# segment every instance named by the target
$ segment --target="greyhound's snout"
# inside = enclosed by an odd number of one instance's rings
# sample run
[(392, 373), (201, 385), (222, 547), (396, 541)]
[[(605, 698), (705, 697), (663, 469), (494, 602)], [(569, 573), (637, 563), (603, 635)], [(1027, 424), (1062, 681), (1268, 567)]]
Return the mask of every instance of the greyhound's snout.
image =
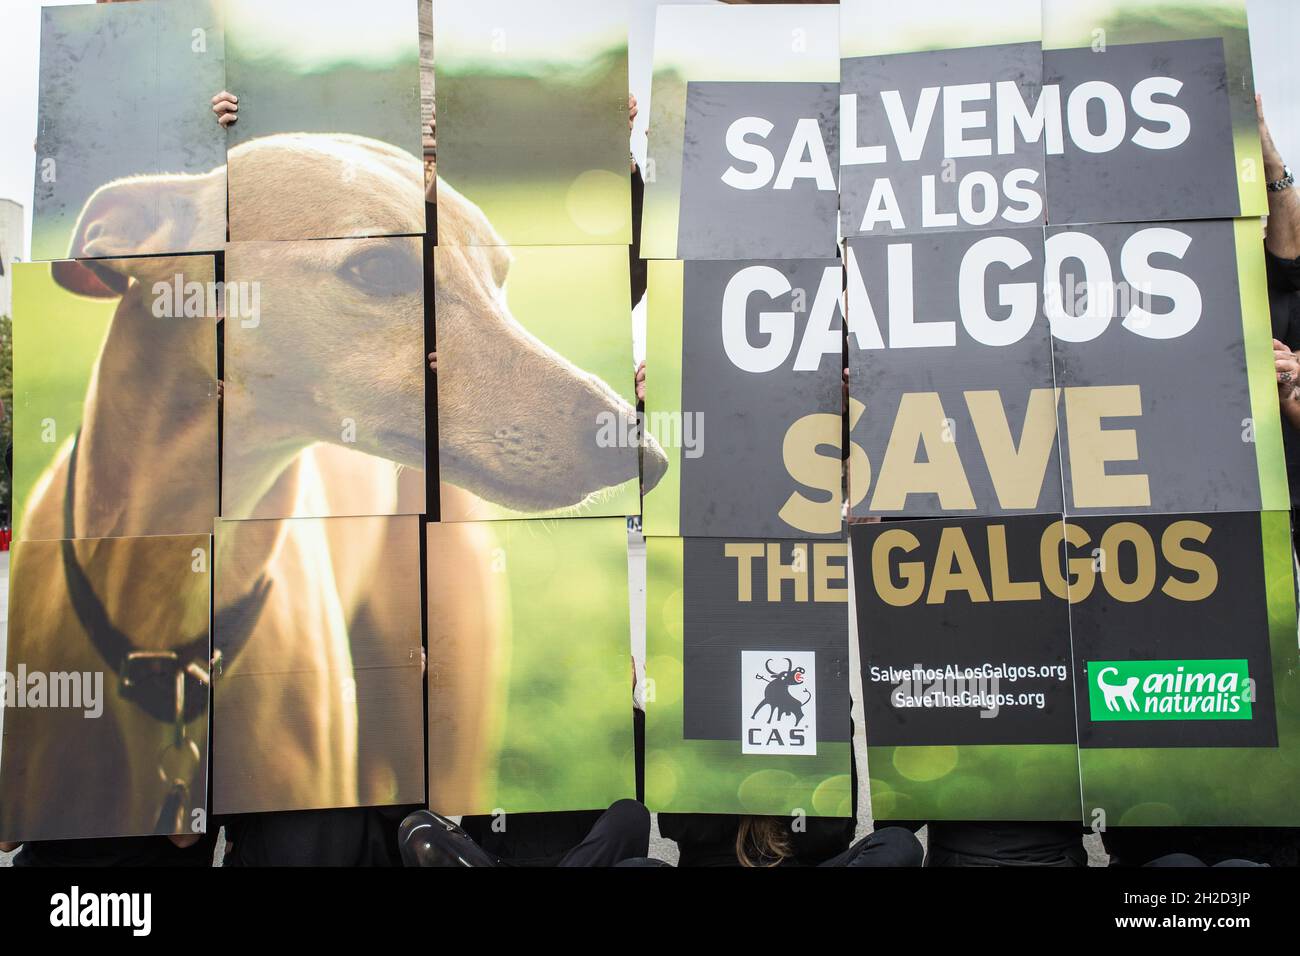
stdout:
[(658, 442), (652, 435), (645, 434), (642, 456), (643, 492), (647, 492), (654, 488), (665, 475), (668, 468), (668, 459)]

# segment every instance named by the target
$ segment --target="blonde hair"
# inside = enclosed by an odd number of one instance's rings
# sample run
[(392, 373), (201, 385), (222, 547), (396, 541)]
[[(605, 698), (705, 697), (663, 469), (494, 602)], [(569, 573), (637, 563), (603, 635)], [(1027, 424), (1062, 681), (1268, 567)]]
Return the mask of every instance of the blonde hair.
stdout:
[(793, 856), (790, 835), (783, 818), (767, 816), (743, 816), (736, 837), (736, 855), (741, 867), (776, 867)]

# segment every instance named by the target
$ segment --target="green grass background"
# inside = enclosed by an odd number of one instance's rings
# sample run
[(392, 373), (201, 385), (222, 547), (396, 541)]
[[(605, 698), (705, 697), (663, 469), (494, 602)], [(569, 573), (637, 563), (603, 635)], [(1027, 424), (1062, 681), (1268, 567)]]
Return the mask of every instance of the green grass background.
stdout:
[(240, 121), (229, 129), (229, 146), (275, 133), (347, 133), (376, 139), (404, 149), (423, 161), (420, 110), (420, 72), (417, 9), (415, 0), (376, 0), (364, 23), (362, 36), (348, 36), (358, 28), (353, 0), (227, 0), (225, 11), (227, 88), (240, 97)]
[(490, 71), (481, 62), (437, 55), (438, 175), (480, 207), (508, 245), (627, 244), (632, 241), (626, 43), (610, 47), (583, 63), (503, 61)]
[(509, 596), (507, 664), (498, 694), (499, 757), (489, 790), (491, 807), (517, 812), (604, 808), (618, 799), (635, 796), (626, 523), (620, 518), (498, 522), (489, 527), (505, 557)]
[(649, 262), (648, 267), (646, 350), (647, 368), (654, 368), (655, 388), (647, 390), (645, 409), (647, 430), (659, 439), (668, 460), (667, 472), (658, 485), (647, 493), (643, 501), (643, 532), (648, 535), (677, 536), (680, 530), (681, 480), (681, 442), (669, 440), (675, 436), (655, 431), (656, 415), (681, 413), (684, 262), (678, 260)]
[[(73, 295), (54, 283), (48, 263), (16, 263), (13, 267), (14, 402), (13, 505), (15, 539), (21, 537), (22, 516), (34, 484), (80, 426), (88, 384), (117, 305), (117, 299), (94, 299)], [(54, 419), (55, 442), (42, 441), (42, 420)]]

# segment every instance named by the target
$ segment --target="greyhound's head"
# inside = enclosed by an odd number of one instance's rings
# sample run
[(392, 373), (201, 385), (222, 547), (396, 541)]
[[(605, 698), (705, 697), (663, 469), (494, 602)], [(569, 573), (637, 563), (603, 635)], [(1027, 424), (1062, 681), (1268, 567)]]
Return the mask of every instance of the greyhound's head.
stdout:
[[(346, 238), (323, 241), (259, 241), (234, 243), (227, 248), (227, 415), (245, 440), (264, 440), (294, 450), (315, 442), (333, 443), (420, 470), (425, 468), (423, 263), (424, 197), (422, 162), (408, 152), (376, 140), (356, 136), (294, 133), (255, 138), (229, 150), (232, 236), (256, 236), (260, 240), (287, 240), (303, 233), (322, 236), (399, 236), (395, 238)], [(258, 282), (257, 316), (247, 315), (253, 292), (237, 283)], [(242, 308), (234, 308), (233, 296), (240, 295)]]
[[(437, 181), (439, 244), (436, 263), (436, 316), (439, 353), (446, 357), (439, 365), (440, 470), (443, 479), (491, 501), (520, 510), (550, 510), (574, 506), (603, 489), (615, 486), (638, 476), (638, 448), (625, 442), (601, 440), (615, 430), (609, 427), (635, 421), (635, 409), (601, 379), (576, 367), (523, 328), (512, 315), (504, 293), (512, 256), (480, 209), (443, 181)], [(654, 487), (667, 469), (667, 459), (659, 445), (647, 435), (644, 451), (645, 487)]]
[(285, 133), (251, 139), (229, 150), (228, 159), (231, 194), (230, 213), (231, 236), (237, 240), (287, 240), (300, 238), (307, 229), (309, 235), (335, 237), (422, 235), (425, 231), (424, 169), (421, 160), (403, 149), (372, 138), (343, 134)]
[[(424, 376), (423, 251), (419, 236), (299, 242), (255, 242), (234, 244), (227, 249), (227, 413), (243, 441), (266, 441), (299, 449), (316, 442), (337, 444), (416, 469), (425, 468)], [(237, 284), (244, 280), (257, 280), (257, 315), (246, 314), (254, 296)], [(235, 295), (247, 300), (236, 308)]]
[[(438, 342), (444, 354), (458, 356), (439, 367), (441, 469), (444, 480), (508, 507), (538, 511), (568, 507), (637, 476), (637, 448), (599, 439), (636, 412), (602, 380), (579, 369), (524, 330), (509, 313), (503, 290), (512, 257), (480, 209), (439, 180)], [(280, 325), (299, 332), (267, 347), (278, 333), (270, 322), (257, 350), (264, 369), (253, 355), (240, 357), (237, 335), (228, 335), (230, 374), (257, 376), (259, 409), (250, 409), (270, 446), (340, 441), (344, 419), (358, 422), (353, 448), (422, 469), (424, 423), (412, 398), (423, 387), (420, 371), (392, 358), (422, 353), (419, 310), (423, 273), (419, 238), (294, 243), (242, 242), (228, 247), (227, 280), (251, 275), (263, 280), (261, 310), (268, 316), (283, 308), (311, 320)], [(423, 177), (418, 158), (387, 144), (355, 136), (296, 133), (255, 138), (229, 150), (229, 166), (237, 197), (230, 210), (235, 234), (287, 239), (308, 217), (315, 235), (423, 233)], [(174, 248), (222, 249), (226, 192), (226, 168), (205, 175), (136, 177), (107, 184), (87, 202), (75, 231), (69, 259), (97, 259)], [(113, 268), (81, 261), (56, 264), (56, 278), (75, 293), (121, 295), (132, 277), (144, 288), (170, 279), (153, 259), (118, 259)], [(647, 435), (644, 451), (645, 486), (653, 488), (668, 467), (662, 449)], [(241, 414), (235, 378), (225, 412), (230, 423)], [(276, 305), (278, 293), (294, 297)]]
[(66, 261), (55, 261), (52, 268), (55, 280), (72, 293), (100, 298), (125, 296), (132, 278), (147, 289), (156, 281), (171, 282), (176, 267), (173, 259), (144, 258), (152, 254), (171, 254), (178, 249), (221, 250), (225, 241), (224, 221), (226, 197), (224, 167), (203, 175), (162, 175), (122, 178), (100, 188), (86, 202), (75, 226)]

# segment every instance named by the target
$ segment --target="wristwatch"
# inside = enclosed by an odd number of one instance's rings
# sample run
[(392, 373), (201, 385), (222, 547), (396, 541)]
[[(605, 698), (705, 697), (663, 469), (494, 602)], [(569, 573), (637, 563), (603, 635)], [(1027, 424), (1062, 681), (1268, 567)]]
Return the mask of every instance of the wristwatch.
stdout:
[(1271, 182), (1267, 183), (1268, 190), (1272, 192), (1281, 192), (1287, 190), (1295, 185), (1295, 178), (1292, 170), (1285, 165), (1283, 170), (1284, 174), (1283, 178), (1275, 182)]

